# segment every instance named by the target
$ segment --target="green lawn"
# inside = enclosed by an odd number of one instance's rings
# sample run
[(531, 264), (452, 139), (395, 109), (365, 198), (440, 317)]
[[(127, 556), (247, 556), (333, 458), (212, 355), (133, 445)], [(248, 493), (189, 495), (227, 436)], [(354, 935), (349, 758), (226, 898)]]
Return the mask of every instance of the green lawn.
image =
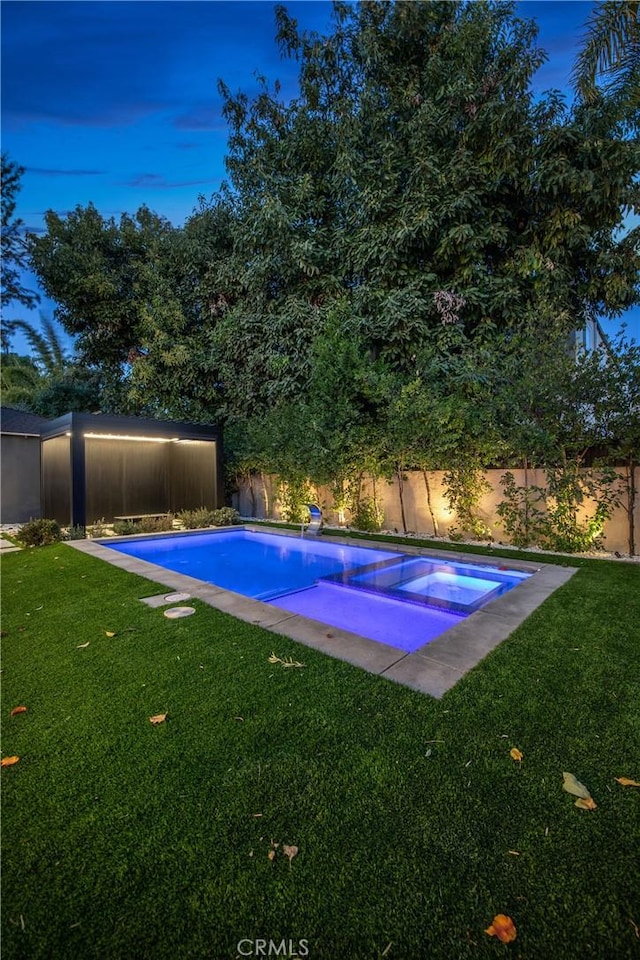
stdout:
[[(639, 845), (640, 789), (620, 786), (614, 777), (640, 778), (640, 565), (575, 560), (580, 572), (439, 702), (194, 602), (196, 616), (171, 622), (137, 598), (166, 590), (59, 544), (3, 557), (3, 756), (20, 755), (20, 762), (3, 770), (3, 959), (231, 960), (253, 949), (248, 941), (289, 939), (313, 960), (429, 960), (511, 956), (535, 960), (640, 957)], [(599, 808), (581, 812), (562, 788), (562, 771), (570, 771), (589, 788)], [(514, 918), (518, 939), (506, 946), (483, 932), (498, 912)], [(268, 663), (271, 652), (304, 662), (303, 669)], [(270, 861), (271, 840), (300, 848), (290, 863), (279, 846)], [(152, 727), (148, 717), (167, 711), (167, 722)], [(525, 755), (521, 764), (509, 758), (514, 745)], [(29, 712), (9, 718), (12, 707), (24, 704)]]

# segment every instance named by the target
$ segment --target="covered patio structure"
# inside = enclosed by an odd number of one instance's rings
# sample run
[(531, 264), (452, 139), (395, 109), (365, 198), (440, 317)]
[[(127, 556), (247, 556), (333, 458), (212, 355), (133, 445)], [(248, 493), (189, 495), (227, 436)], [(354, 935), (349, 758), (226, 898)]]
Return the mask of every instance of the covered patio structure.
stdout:
[(115, 517), (157, 515), (202, 507), (215, 508), (224, 505), (224, 492), (221, 430), (217, 426), (99, 414), (70, 413), (48, 423), (41, 431), (41, 484), (43, 516), (57, 520), (63, 526), (82, 526), (101, 520), (111, 522)]

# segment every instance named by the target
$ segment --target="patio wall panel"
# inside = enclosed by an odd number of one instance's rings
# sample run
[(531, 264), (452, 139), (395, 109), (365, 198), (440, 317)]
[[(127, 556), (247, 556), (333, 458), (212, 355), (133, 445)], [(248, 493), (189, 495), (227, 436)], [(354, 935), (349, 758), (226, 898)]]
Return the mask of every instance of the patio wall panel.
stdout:
[(168, 454), (167, 448), (172, 444), (110, 439), (85, 438), (86, 487), (86, 522), (91, 523), (101, 519), (112, 521), (114, 516), (169, 512), (169, 472), (167, 468)]
[(181, 510), (193, 510), (201, 507), (214, 508), (218, 506), (217, 479), (217, 443), (208, 441), (191, 440), (168, 444), (170, 487), (170, 510), (175, 513)]
[(71, 444), (70, 437), (64, 434), (43, 441), (41, 447), (42, 507), (43, 516), (55, 520), (64, 525), (68, 525), (71, 508)]

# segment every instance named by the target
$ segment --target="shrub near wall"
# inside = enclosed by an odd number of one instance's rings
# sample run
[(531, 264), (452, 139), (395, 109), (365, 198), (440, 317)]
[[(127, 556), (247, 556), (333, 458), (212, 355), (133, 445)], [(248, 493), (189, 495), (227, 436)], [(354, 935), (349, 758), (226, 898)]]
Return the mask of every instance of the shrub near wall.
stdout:
[(15, 535), (15, 538), (26, 546), (41, 546), (60, 541), (62, 536), (60, 526), (56, 520), (45, 518), (39, 518), (29, 521), (21, 527)]
[(226, 526), (238, 524), (241, 521), (237, 510), (232, 507), (224, 507), (216, 509), (209, 509), (204, 507), (194, 510), (186, 510), (178, 513), (177, 518), (182, 524), (185, 529), (200, 529), (215, 526)]

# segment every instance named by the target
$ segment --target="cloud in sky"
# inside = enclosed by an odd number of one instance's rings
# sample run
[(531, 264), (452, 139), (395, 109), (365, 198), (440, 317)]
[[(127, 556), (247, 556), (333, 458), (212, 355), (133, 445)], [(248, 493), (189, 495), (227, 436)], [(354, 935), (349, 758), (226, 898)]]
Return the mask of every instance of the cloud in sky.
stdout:
[(141, 8), (147, 4), (28, 2), (10, 2), (3, 5), (3, 115), (5, 125), (50, 121), (60, 125), (111, 126), (130, 123), (168, 105), (162, 85), (154, 82), (149, 55), (153, 49), (156, 77), (165, 73), (169, 47), (158, 42), (160, 34), (153, 26), (153, 16), (145, 24)]
[(175, 117), (172, 122), (173, 126), (179, 130), (221, 131), (226, 133), (227, 125), (221, 115), (221, 100), (214, 105), (203, 103), (197, 104), (187, 111)]
[(164, 190), (179, 189), (198, 186), (220, 184), (220, 178), (198, 179), (168, 182), (163, 175), (154, 173), (141, 173), (132, 177), (124, 186), (131, 187), (137, 189), (160, 189)]
[[(274, 16), (272, 3), (196, 2), (110, 2), (56, 2), (13, 0), (3, 3), (3, 123), (8, 126), (50, 121), (60, 125), (106, 127), (129, 125), (160, 112), (188, 117), (192, 103), (208, 93), (210, 108), (219, 110), (220, 102), (216, 87), (218, 78), (225, 78), (232, 88), (249, 80), (256, 65), (276, 71), (283, 67), (274, 40)], [(305, 3), (304, 19), (329, 20), (330, 3)], [(289, 72), (294, 65), (287, 63), (284, 71)]]
[(59, 177), (98, 176), (104, 175), (106, 171), (102, 170), (64, 169), (42, 168), (30, 166), (27, 169), (30, 174), (52, 177)]

